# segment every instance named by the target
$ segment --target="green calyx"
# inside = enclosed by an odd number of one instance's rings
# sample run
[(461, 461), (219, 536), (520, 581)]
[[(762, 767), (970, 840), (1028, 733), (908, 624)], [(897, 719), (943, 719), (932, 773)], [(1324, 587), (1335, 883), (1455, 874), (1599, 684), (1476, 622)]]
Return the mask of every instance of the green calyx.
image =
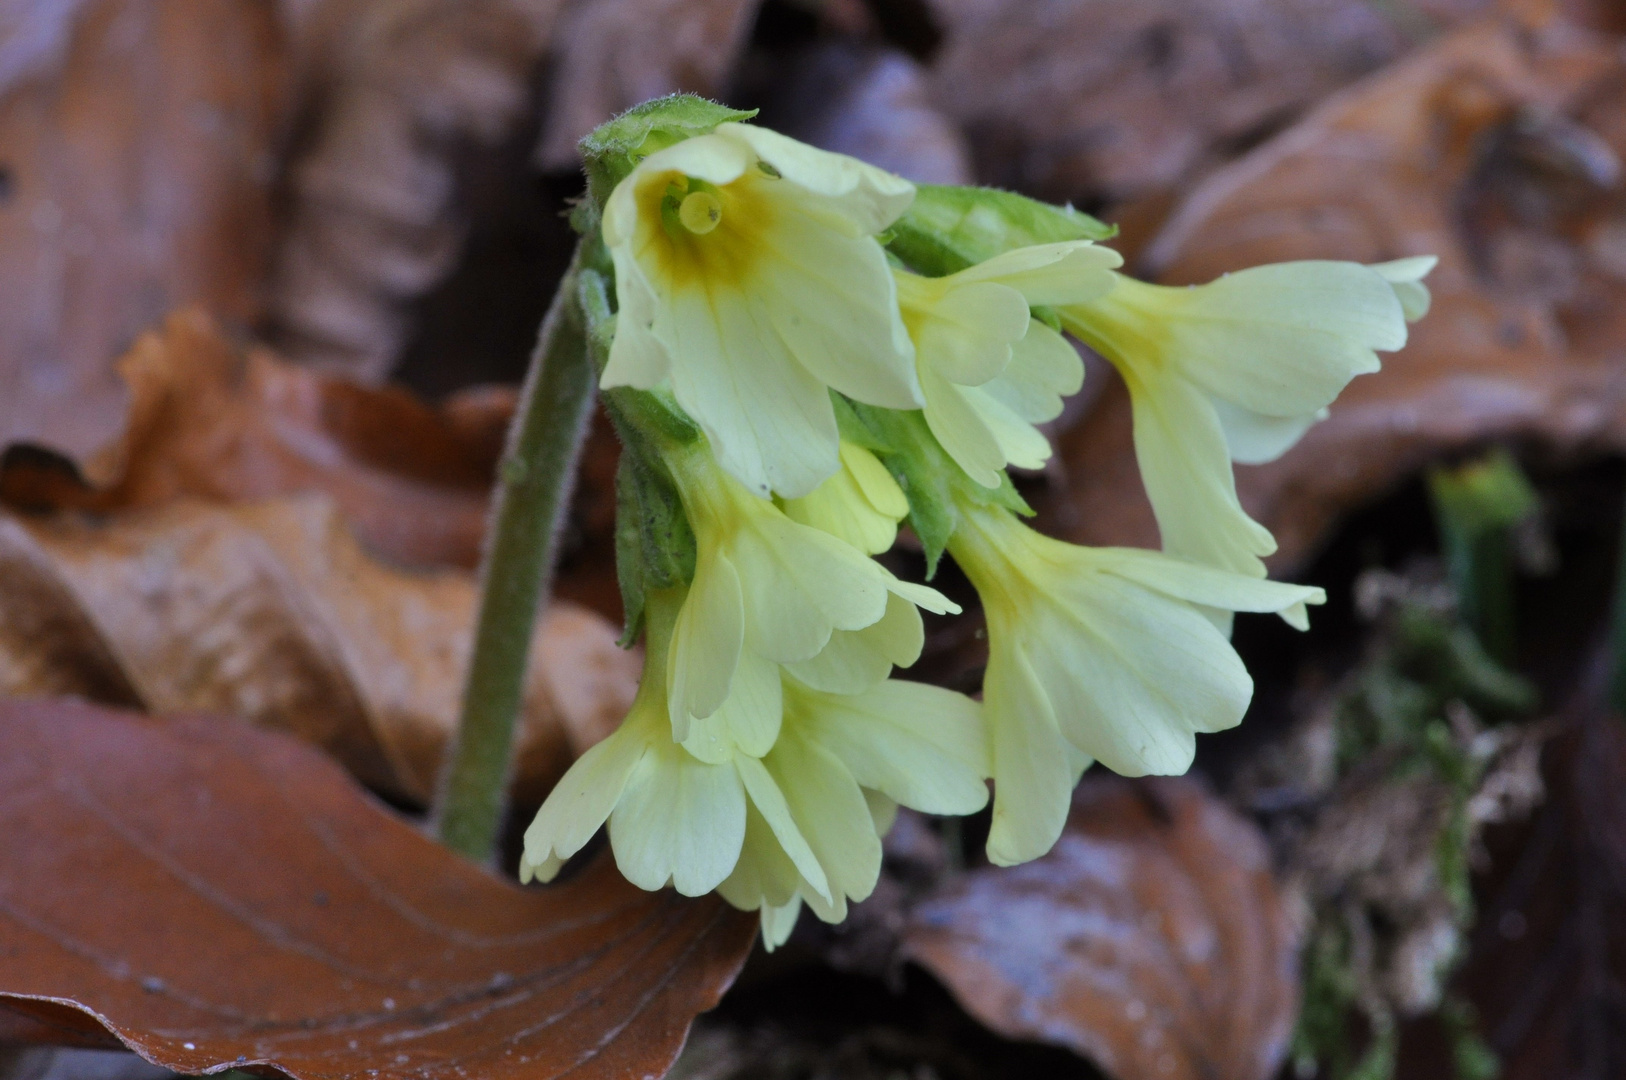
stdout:
[(918, 186), (913, 204), (891, 227), (887, 248), (914, 271), (930, 276), (945, 276), (1011, 250), (1031, 245), (1080, 240), (1100, 241), (1113, 237), (1118, 229), (1070, 207), (1058, 207), (999, 189), (925, 184)]
[[(620, 387), (606, 391), (602, 398), (623, 445), (616, 478), (617, 509), (615, 535), (617, 574), (625, 616), (621, 647), (630, 647), (640, 635), (647, 591), (687, 585), (693, 578), (697, 545), (663, 456), (667, 451), (695, 442), (702, 433), (667, 393)], [(597, 372), (603, 370), (614, 335), (616, 316), (611, 312), (607, 280), (595, 269), (580, 270), (577, 291), (591, 359)]]
[[(691, 137), (708, 133), (724, 122), (750, 120), (757, 110), (735, 110), (695, 95), (679, 93), (647, 101), (599, 126), (577, 143), (588, 181), (588, 201), (578, 211), (590, 209), (595, 218), (613, 189), (647, 156)], [(594, 222), (573, 214), (573, 224), (583, 233), (590, 231)]]

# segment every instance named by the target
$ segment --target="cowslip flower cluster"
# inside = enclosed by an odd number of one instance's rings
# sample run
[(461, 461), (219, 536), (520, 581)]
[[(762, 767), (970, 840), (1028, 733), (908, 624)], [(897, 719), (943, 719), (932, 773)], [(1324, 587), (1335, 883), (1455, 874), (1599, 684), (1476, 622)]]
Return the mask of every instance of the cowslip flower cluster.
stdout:
[[(803, 145), (699, 99), (673, 97), (638, 108), (584, 141), (590, 183), (578, 269), (582, 313), (624, 446), (618, 485), (617, 556), (631, 642), (642, 630), (646, 660), (638, 695), (622, 727), (574, 764), (527, 831), (521, 876), (547, 881), (605, 825), (620, 870), (641, 888), (712, 892), (759, 914), (769, 948), (785, 940), (803, 904), (833, 922), (876, 886), (883, 838), (899, 806), (954, 816), (993, 806), (987, 857), (1005, 866), (1041, 856), (1058, 840), (1078, 776), (1095, 761), (1126, 775), (1181, 773), (1192, 764), (1196, 736), (1240, 723), (1253, 689), (1227, 635), (1233, 612), (1273, 612), (1302, 627), (1321, 590), (1266, 580), (1263, 561), (1275, 542), (1237, 501), (1232, 464), (1268, 461), (1289, 449), (1356, 375), (1373, 371), (1427, 307), (1428, 257), (1378, 265), (1311, 261), (1245, 269), (1204, 286), (1167, 289), (1122, 276), (1105, 227), (1081, 214), (990, 189), (919, 187), (856, 160)], [(1038, 469), (1052, 453), (1042, 427), (1081, 386), (1085, 368), (1063, 331), (1096, 350), (1120, 371), (1132, 395), (1136, 456), (1162, 532), (1164, 551), (1084, 548), (1035, 532), (1007, 468)], [(951, 618), (960, 608), (928, 584), (903, 580), (880, 563), (905, 521), (924, 549), (929, 572), (946, 552), (975, 587), (987, 620), (989, 656), (981, 699), (896, 677), (922, 654), (923, 611)]]

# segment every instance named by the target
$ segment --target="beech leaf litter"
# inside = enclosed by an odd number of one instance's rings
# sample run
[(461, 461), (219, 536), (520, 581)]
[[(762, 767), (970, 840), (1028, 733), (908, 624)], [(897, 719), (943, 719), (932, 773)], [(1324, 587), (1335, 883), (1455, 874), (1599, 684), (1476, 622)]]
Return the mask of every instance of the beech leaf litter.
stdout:
[[(0, 888), (0, 921), (7, 947), (0, 955), (0, 1030), (7, 1037), (125, 1045), (154, 1062), (182, 1072), (269, 1066), (296, 1080), (372, 1074), (400, 1077), (620, 1076), (662, 1073), (676, 1055), (691, 1017), (714, 1003), (748, 950), (754, 925), (719, 901), (642, 892), (621, 880), (603, 859), (554, 891), (529, 892), (495, 878), (430, 841), (372, 800), (320, 753), (295, 740), (216, 715), (146, 718), (69, 702), (32, 702), (0, 707), (6, 754), (0, 808), (7, 834)], [(105, 902), (85, 902), (87, 888)]]
[[(294, 1077), (677, 1077), (681, 1080), (1183, 1080), (1539, 1080), (1626, 1075), (1626, 724), (1610, 631), (1626, 468), (1626, 12), (1600, 0), (65, 0), (0, 3), (0, 1025), (0, 1080), (144, 1079), (208, 1073)], [(1255, 682), (1250, 714), (1236, 731), (1202, 737), (1191, 778), (1084, 777), (1057, 848), (1020, 868), (991, 867), (982, 853), (991, 820), (898, 813), (874, 891), (837, 927), (805, 918), (778, 952), (754, 948), (758, 923), (720, 901), (633, 888), (595, 840), (547, 887), (515, 884), (520, 829), (573, 762), (616, 729), (636, 693), (642, 655), (618, 647), (616, 438), (603, 411), (593, 418), (525, 678), (503, 845), (493, 866), (473, 866), (424, 835), (464, 690), (493, 488), (538, 326), (573, 251), (581, 136), (640, 101), (681, 90), (706, 95), (791, 136), (927, 183), (992, 185), (1085, 210), (1114, 225), (1127, 272), (1166, 285), (1198, 284), (1258, 263), (1438, 254), (1429, 315), (1280, 459), (1235, 470), (1241, 505), (1279, 539), (1272, 574), (1328, 591), (1305, 636), (1244, 616), (1233, 639)], [(1085, 545), (1160, 546), (1134, 455), (1129, 394), (1112, 366), (1080, 344), (1088, 377), (1046, 430), (1057, 455), (1016, 480), (1042, 531)], [(956, 623), (928, 614), (918, 679), (977, 694), (989, 656), (974, 591), (949, 568), (931, 583), (969, 611)], [(924, 569), (909, 530), (885, 561), (902, 578)]]

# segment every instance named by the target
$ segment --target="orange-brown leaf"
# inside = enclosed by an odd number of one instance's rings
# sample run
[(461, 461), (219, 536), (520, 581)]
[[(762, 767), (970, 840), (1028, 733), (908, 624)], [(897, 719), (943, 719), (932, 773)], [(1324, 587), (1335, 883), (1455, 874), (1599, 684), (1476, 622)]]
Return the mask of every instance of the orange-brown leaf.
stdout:
[[(226, 712), (299, 735), (328, 750), (368, 784), (413, 802), (428, 801), (458, 708), (476, 599), (474, 575), (461, 570), (407, 571), (376, 561), (360, 548), (330, 500), (311, 496), (223, 507), (189, 500), (108, 517), (68, 514), (39, 517), (0, 514), (0, 695), (70, 694), (161, 712), (200, 708)], [(542, 613), (533, 647), (517, 745), (516, 793), (523, 800), (539, 799), (574, 758), (619, 723), (636, 687), (639, 657), (615, 647), (615, 630), (598, 615), (561, 601)]]
[(434, 844), (364, 795), (325, 757), (293, 740), (214, 716), (150, 720), (71, 702), (0, 703), (0, 955), (0, 1038), (92, 1042), (102, 1030), (158, 1064), (189, 1074), (227, 1066), (270, 1066), (300, 1080), (344, 1078), (570, 1077), (585, 1080), (661, 1075), (674, 1059), (693, 1015), (714, 1005), (751, 947), (756, 924), (718, 901), (642, 892), (624, 882), (603, 857), (564, 885), (528, 891), (497, 879)]
[(1120, 1080), (1268, 1080), (1280, 1065), (1298, 1008), (1297, 936), (1272, 873), (1263, 839), (1256, 829), (1190, 780), (1126, 781), (1115, 778), (1086, 781), (1077, 793), (1066, 831), (1051, 854), (1021, 867), (973, 870), (912, 911), (903, 950), (942, 979), (974, 1016), (1001, 1034), (1056, 1043), (1079, 1050)]
[[(494, 465), (513, 405), (510, 392), (483, 391), (434, 410), (399, 389), (374, 389), (282, 361), (263, 347), (240, 353), (202, 310), (188, 309), (170, 315), (158, 329), (142, 334), (116, 366), (131, 401), (123, 423), (106, 428), (90, 451), (66, 464), (46, 453), (10, 451), (0, 471), (0, 496), (14, 505), (112, 510), (159, 506), (184, 496), (228, 503), (314, 490), (331, 495), (371, 549), (404, 563), (473, 565), (478, 557)], [(46, 430), (35, 438), (41, 449), (75, 453)]]
[(259, 293), (270, 242), (270, 195), (284, 99), (284, 75), (273, 5), (246, 0), (65, 0), (60, 3), (27, 5), (7, 22), (6, 61), (0, 68), (0, 347), (0, 447), (19, 441), (44, 441), (77, 459), (88, 460), (120, 423), (129, 398), (111, 363), (138, 333), (181, 304), (198, 303), (231, 320), (247, 323), (260, 315)]

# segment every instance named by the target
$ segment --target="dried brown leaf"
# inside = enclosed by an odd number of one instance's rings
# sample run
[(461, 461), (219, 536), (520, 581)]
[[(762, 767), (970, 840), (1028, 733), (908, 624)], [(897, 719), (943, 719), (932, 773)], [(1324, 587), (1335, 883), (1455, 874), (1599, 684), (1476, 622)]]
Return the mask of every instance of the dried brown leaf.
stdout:
[[(1147, 268), (1168, 284), (1199, 282), (1248, 265), (1305, 258), (1340, 258), (1374, 262), (1410, 254), (1438, 253), (1433, 309), (1379, 374), (1357, 379), (1297, 447), (1273, 464), (1236, 469), (1242, 503), (1281, 543), (1276, 566), (1287, 571), (1310, 555), (1341, 512), (1377, 495), (1440, 452), (1491, 439), (1529, 438), (1567, 454), (1626, 442), (1626, 383), (1619, 374), (1626, 351), (1626, 202), (1618, 193), (1618, 155), (1626, 152), (1626, 66), (1616, 45), (1557, 21), (1537, 29), (1508, 17), (1466, 28), (1332, 101), (1297, 126), (1209, 179), (1191, 195), (1146, 253)], [(1051, 504), (1062, 529), (1078, 542), (1156, 545), (1156, 529), (1132, 459), (1127, 393), (1115, 378), (1084, 422), (1062, 439), (1068, 490)]]
[(288, 169), (290, 206), (278, 247), (269, 300), (273, 340), (291, 359), (327, 365), (363, 381), (379, 381), (393, 368), (409, 328), (409, 305), (443, 279), (454, 265), (468, 225), (467, 177), (526, 121), (530, 80), (553, 27), (560, 0), (283, 0), (282, 9), (294, 46), (304, 130)]
[[(476, 600), (476, 582), (467, 571), (411, 572), (379, 563), (360, 549), (331, 500), (310, 498), (221, 506), (183, 501), (115, 516), (0, 516), (0, 694), (17, 697), (67, 693), (158, 712), (194, 709), (218, 710), (299, 735), (331, 752), (369, 785), (419, 803), (427, 802), (458, 707)], [(625, 713), (637, 684), (638, 657), (615, 647), (615, 631), (603, 618), (568, 603), (556, 603), (541, 616), (533, 649), (518, 744), (517, 793), (522, 800), (540, 798), (573, 758), (610, 731)]]
[(1119, 1078), (1168, 1077), (1177, 1080), (1267, 1080), (1281, 1064), (1298, 1007), (1297, 935), (1270, 869), (1265, 843), (1256, 829), (1190, 780), (1125, 781), (1113, 778), (1088, 781), (1079, 788), (1066, 831), (1052, 853), (1025, 866), (971, 871), (912, 912), (903, 950), (943, 980), (973, 1015), (1004, 1036), (1045, 1040), (1079, 1050)]
[[(403, 563), (475, 565), (484, 528), (489, 488), (514, 397), (510, 391), (479, 391), (432, 410), (399, 389), (373, 389), (283, 362), (263, 347), (240, 353), (205, 314), (195, 309), (175, 313), (156, 331), (143, 334), (116, 366), (131, 403), (123, 424), (109, 429), (88, 455), (71, 464), (15, 449), (0, 466), (0, 496), (14, 505), (112, 510), (158, 506), (186, 496), (230, 503), (316, 489), (332, 496), (371, 548)], [(66, 449), (47, 431), (38, 439), (47, 448)], [(94, 480), (96, 487), (82, 482), (76, 471)]]
[(559, 28), (549, 114), (537, 154), (544, 169), (578, 168), (576, 141), (612, 116), (645, 100), (681, 90), (717, 97), (726, 89), (726, 79), (744, 45), (758, 6), (757, 0), (567, 0)]
[(8, 5), (11, 17), (0, 22), (0, 296), (0, 445), (42, 438), (75, 458), (87, 459), (121, 423), (129, 399), (111, 364), (137, 334), (179, 304), (199, 303), (228, 320), (250, 322), (260, 314), (260, 285), (270, 241), (270, 188), (274, 175), (273, 144), (281, 125), (285, 80), (274, 13), (254, 0), (83, 0), (73, 3)]
[(714, 1005), (749, 951), (756, 925), (713, 898), (694, 900), (636, 890), (603, 857), (564, 885), (526, 891), (494, 878), (433, 843), (370, 800), (324, 757), (295, 741), (214, 716), (153, 721), (72, 702), (0, 703), (0, 869), (0, 1040), (121, 1042), (151, 1060), (184, 1073), (235, 1066), (269, 1066), (299, 1080), (351, 1077), (658, 1077), (674, 1060), (693, 1015)]
[(1424, 5), (1367, 3), (1362, 0), (1105, 0), (1081, 5), (1073, 0), (928, 0), (947, 37), (933, 74), (937, 100), (970, 136), (981, 180), (1055, 199), (1124, 201), (1174, 186), (1264, 138), (1310, 104), (1391, 60), (1441, 21), (1491, 7), (1491, 0), (1452, 0)]

